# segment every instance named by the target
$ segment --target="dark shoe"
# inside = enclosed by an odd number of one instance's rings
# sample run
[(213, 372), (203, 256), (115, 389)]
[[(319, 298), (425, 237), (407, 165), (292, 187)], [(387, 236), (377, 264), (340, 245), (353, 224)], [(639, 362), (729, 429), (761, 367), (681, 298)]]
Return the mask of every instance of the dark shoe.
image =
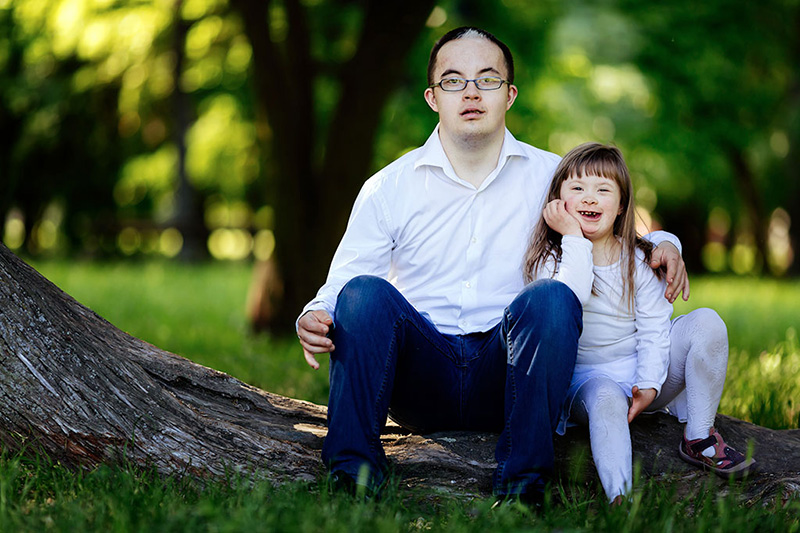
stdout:
[(330, 493), (343, 493), (359, 500), (368, 501), (372, 500), (376, 501), (380, 500), (380, 494), (379, 489), (372, 488), (366, 485), (360, 484), (349, 474), (341, 470), (337, 470), (330, 473), (328, 477), (328, 485)]
[(498, 494), (494, 503), (491, 508), (493, 509), (506, 508), (517, 508), (521, 507), (536, 512), (540, 512), (544, 504), (544, 492), (538, 491), (529, 491), (531, 492), (520, 493)]
[(356, 489), (357, 485), (355, 479), (344, 471), (334, 471), (329, 474), (328, 479), (328, 486), (330, 491), (335, 493), (338, 492), (347, 494), (351, 496), (356, 496)]
[[(709, 470), (722, 477), (738, 479), (755, 470), (756, 464), (755, 460), (744, 455), (726, 444), (715, 428), (710, 428), (709, 437), (702, 439), (696, 439), (689, 441), (683, 438), (679, 447), (679, 454), (684, 461), (704, 469)], [(713, 452), (712, 456), (703, 455), (704, 450), (709, 450)]]

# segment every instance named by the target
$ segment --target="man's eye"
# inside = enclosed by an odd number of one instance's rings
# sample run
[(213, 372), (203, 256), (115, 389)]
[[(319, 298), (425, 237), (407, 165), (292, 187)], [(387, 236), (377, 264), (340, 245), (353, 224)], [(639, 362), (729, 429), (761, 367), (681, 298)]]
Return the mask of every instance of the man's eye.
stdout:
[(449, 78), (451, 79), (446, 79), (442, 80), (441, 84), (448, 86), (457, 86), (459, 85), (464, 81), (458, 78)]

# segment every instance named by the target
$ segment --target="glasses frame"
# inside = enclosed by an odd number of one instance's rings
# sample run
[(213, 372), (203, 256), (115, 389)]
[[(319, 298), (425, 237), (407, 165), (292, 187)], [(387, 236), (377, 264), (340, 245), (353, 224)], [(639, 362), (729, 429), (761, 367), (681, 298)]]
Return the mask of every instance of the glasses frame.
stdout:
[[(443, 79), (436, 83), (429, 85), (428, 88), (433, 88), (438, 87), (446, 92), (460, 92), (466, 90), (469, 82), (473, 82), (476, 88), (481, 91), (492, 91), (500, 89), (505, 84), (511, 85), (510, 81), (494, 76), (485, 76), (475, 79), (468, 79), (457, 77)], [(495, 88), (483, 88), (479, 86), (477, 82), (486, 78), (499, 79), (501, 82), (499, 86)], [(464, 87), (460, 89), (445, 89), (443, 83), (449, 80), (460, 80), (465, 82)]]

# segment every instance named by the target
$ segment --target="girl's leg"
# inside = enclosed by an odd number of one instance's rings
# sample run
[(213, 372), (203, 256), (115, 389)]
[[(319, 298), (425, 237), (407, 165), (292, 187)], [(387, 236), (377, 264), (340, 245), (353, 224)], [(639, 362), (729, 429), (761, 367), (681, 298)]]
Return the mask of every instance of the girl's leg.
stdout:
[(708, 437), (709, 431), (713, 425), (725, 382), (728, 356), (728, 342), (726, 326), (717, 313), (711, 309), (701, 308), (674, 320), (670, 333), (670, 363), (667, 377), (660, 395), (651, 406), (653, 410), (663, 408), (685, 389), (686, 393), (687, 407), (685, 437), (690, 440)]
[(714, 310), (698, 309), (673, 321), (670, 336), (671, 346), (668, 376), (660, 396), (652, 405), (652, 410), (664, 407), (685, 389), (686, 416), (687, 426), (678, 452), (685, 461), (705, 469), (709, 469), (723, 477), (740, 477), (752, 471), (756, 462), (730, 447), (713, 427), (726, 376), (728, 352), (727, 330), (724, 323)]
[(609, 501), (613, 501), (617, 496), (628, 494), (632, 485), (632, 453), (629, 426), (627, 421), (628, 399), (625, 393), (617, 383), (610, 379), (602, 377), (598, 377), (589, 380), (580, 388), (574, 401), (572, 414), (578, 422), (589, 426), (592, 455), (603, 487)]

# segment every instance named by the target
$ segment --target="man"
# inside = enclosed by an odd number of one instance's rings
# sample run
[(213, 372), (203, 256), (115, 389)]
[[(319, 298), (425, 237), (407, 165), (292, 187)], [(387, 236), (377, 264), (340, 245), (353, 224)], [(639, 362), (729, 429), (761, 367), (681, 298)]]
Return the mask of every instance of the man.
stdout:
[[(356, 200), (346, 232), (334, 257), (327, 281), (298, 319), (297, 332), (308, 364), (317, 369), (316, 353), (331, 353), (329, 430), (321, 456), (337, 482), (352, 487), (359, 483), (374, 491), (385, 477), (386, 459), (379, 439), (387, 414), (402, 425), (419, 432), (453, 429), (500, 431), (494, 489), (499, 498), (516, 498), (528, 503), (539, 501), (553, 466), (553, 434), (574, 364), (581, 327), (581, 308), (575, 295), (563, 284), (547, 279), (524, 287), (521, 267), (528, 236), (542, 209), (542, 202), (559, 157), (517, 141), (505, 128), (505, 115), (516, 99), (512, 54), (505, 44), (478, 28), (459, 28), (444, 35), (431, 50), (425, 101), (439, 116), (439, 124), (424, 146), (403, 156), (368, 180)], [(657, 248), (655, 264), (667, 264), (670, 300), (688, 287), (680, 253), (670, 244)]]

